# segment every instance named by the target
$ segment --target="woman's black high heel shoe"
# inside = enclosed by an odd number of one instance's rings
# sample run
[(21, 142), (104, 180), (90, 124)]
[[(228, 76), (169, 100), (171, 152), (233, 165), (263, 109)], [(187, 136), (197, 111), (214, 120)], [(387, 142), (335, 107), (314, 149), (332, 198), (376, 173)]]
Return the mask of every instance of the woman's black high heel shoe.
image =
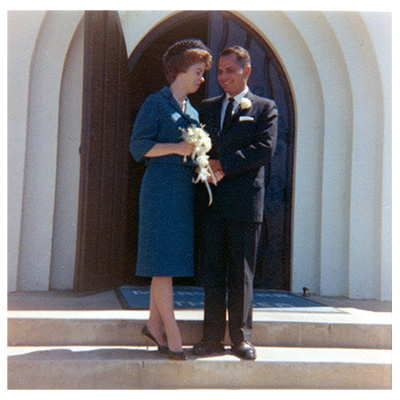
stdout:
[(169, 356), (169, 352), (170, 352), (167, 346), (163, 346), (158, 343), (158, 342), (151, 333), (148, 328), (146, 324), (142, 329), (141, 333), (146, 337), (152, 341), (158, 347), (158, 351), (159, 351), (163, 354), (168, 354)]
[(169, 359), (175, 360), (186, 361), (187, 359), (187, 357), (183, 351), (181, 352), (174, 352), (168, 349), (168, 355)]
[[(181, 352), (175, 352), (171, 351), (167, 346), (167, 353), (169, 358), (175, 360), (187, 361), (187, 357), (183, 351)], [(163, 338), (168, 344), (168, 341), (166, 333), (164, 332)]]

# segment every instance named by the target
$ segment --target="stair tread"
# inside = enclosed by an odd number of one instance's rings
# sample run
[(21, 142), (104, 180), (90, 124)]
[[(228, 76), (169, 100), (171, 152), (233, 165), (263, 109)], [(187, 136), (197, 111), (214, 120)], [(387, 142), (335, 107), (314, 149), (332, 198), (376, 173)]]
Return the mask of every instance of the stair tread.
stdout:
[[(140, 346), (146, 345), (146, 340), (140, 332), (148, 317), (148, 312), (114, 311), (13, 311), (8, 313), (8, 345), (13, 346)], [(390, 349), (392, 344), (392, 324), (391, 313), (373, 313), (365, 312), (349, 314), (343, 313), (322, 314), (308, 313), (281, 313), (270, 312), (261, 314), (255, 312), (253, 342), (256, 346), (287, 347), (294, 347)], [(178, 320), (184, 345), (189, 345), (201, 340), (203, 314), (187, 312), (186, 317)], [(228, 333), (225, 339), (226, 344), (230, 343)]]
[(8, 347), (8, 375), (9, 389), (234, 389), (391, 389), (392, 355), (391, 350), (377, 350), (330, 348), (297, 348), (257, 347), (257, 357), (255, 361), (241, 361), (227, 351), (224, 355), (211, 357), (197, 358), (190, 354), (190, 348), (184, 348), (189, 357), (188, 361), (173, 361), (156, 351), (155, 347), (131, 346), (79, 346), (47, 347)]
[[(327, 323), (345, 323), (364, 324), (373, 325), (375, 324), (392, 325), (392, 313), (387, 312), (377, 313), (353, 309), (346, 309), (345, 311), (336, 313), (296, 312), (268, 311), (254, 311), (253, 318), (255, 323), (266, 322)], [(20, 311), (7, 311), (8, 319), (47, 319), (61, 320), (65, 319), (111, 321), (133, 321), (142, 322), (147, 320), (148, 316), (148, 310), (139, 311), (127, 310), (114, 310), (90, 311), (86, 310), (78, 311), (54, 311), (50, 310), (42, 311), (32, 311), (20, 310)], [(203, 320), (203, 310), (175, 310), (177, 320), (188, 322), (198, 322)]]
[[(135, 346), (27, 346), (9, 346), (8, 351), (9, 360), (53, 361), (78, 360), (83, 361), (87, 360), (96, 361), (105, 361), (158, 362), (169, 362), (176, 363), (155, 350), (155, 347)], [(392, 350), (329, 348), (307, 348), (285, 347), (269, 347), (257, 346), (257, 363), (340, 363), (371, 364), (392, 364)], [(190, 351), (191, 347), (183, 347), (191, 362), (201, 363), (208, 362), (241, 362), (238, 358), (230, 354), (229, 347), (226, 347), (226, 352), (222, 355), (201, 358), (192, 356)]]

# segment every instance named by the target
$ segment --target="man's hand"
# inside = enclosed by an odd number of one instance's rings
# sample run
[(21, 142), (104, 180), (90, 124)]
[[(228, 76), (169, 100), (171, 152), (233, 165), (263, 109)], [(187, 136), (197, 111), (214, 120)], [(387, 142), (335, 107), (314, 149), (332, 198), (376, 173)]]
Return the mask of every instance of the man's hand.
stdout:
[[(209, 159), (209, 164), (214, 174), (215, 178), (217, 182), (221, 181), (225, 176), (224, 172), (223, 171), (222, 166), (219, 160), (211, 159), (210, 161)], [(213, 181), (212, 177), (208, 177), (210, 178), (208, 179), (210, 183), (213, 183)]]

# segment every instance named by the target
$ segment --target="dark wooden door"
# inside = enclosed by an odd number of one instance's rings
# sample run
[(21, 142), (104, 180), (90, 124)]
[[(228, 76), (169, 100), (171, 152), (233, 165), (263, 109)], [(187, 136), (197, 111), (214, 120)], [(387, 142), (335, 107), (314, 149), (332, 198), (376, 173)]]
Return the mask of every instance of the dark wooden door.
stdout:
[[(249, 86), (254, 93), (274, 99), (278, 105), (279, 115), (279, 130), (277, 147), (266, 193), (266, 221), (263, 238), (260, 248), (255, 283), (256, 288), (290, 289), (290, 269), (293, 148), (294, 144), (294, 109), (289, 85), (279, 61), (265, 41), (250, 27), (230, 12), (206, 12), (190, 11), (178, 13), (166, 20), (144, 37), (128, 60), (124, 38), (117, 12), (91, 11), (85, 13), (84, 99), (83, 104), (80, 189), (76, 263), (74, 287), (75, 291), (87, 291), (100, 290), (126, 284), (149, 284), (149, 279), (135, 277), (137, 244), (138, 202), (141, 178), (144, 170), (143, 165), (135, 163), (130, 156), (128, 146), (131, 127), (136, 114), (145, 98), (167, 84), (163, 77), (161, 57), (170, 44), (178, 40), (190, 37), (200, 38), (209, 46), (216, 57), (223, 48), (233, 44), (239, 44), (249, 49), (253, 66)], [(212, 70), (207, 75), (205, 85), (190, 99), (196, 107), (203, 98), (219, 94), (215, 63)], [(201, 284), (200, 275), (198, 269), (194, 278), (182, 282), (193, 285)]]
[(82, 135), (80, 151), (81, 162), (77, 246), (74, 285), (74, 291), (96, 291), (118, 286), (125, 282), (126, 254), (126, 228), (128, 176), (130, 157), (128, 148), (131, 119), (129, 111), (128, 80), (128, 60), (125, 42), (117, 11), (89, 11), (85, 13), (84, 44), (84, 75), (83, 98)]
[[(266, 193), (265, 221), (262, 242), (260, 246), (255, 282), (255, 287), (273, 289), (290, 289), (290, 270), (292, 187), (292, 176), (294, 144), (294, 107), (288, 82), (281, 65), (270, 47), (254, 30), (231, 12), (187, 11), (179, 13), (165, 21), (143, 38), (129, 59), (133, 101), (132, 116), (134, 118), (145, 98), (160, 89), (167, 83), (163, 77), (161, 58), (164, 52), (175, 41), (190, 37), (202, 39), (210, 48), (215, 59), (224, 48), (231, 45), (241, 45), (249, 50), (253, 66), (249, 84), (250, 88), (255, 94), (275, 99), (279, 112), (279, 127), (277, 148), (273, 161), (272, 169), (268, 177), (269, 183)], [(128, 230), (131, 250), (132, 272), (130, 283), (137, 284), (147, 283), (144, 279), (134, 277), (135, 251), (137, 238), (138, 194), (143, 166), (134, 162), (131, 170), (130, 193), (131, 210)], [(203, 98), (217, 95), (221, 93), (218, 83), (215, 62), (211, 70), (206, 76), (206, 84), (190, 99), (196, 108)], [(182, 280), (188, 284), (195, 285), (201, 284), (200, 280), (201, 274), (196, 269), (196, 277)]]
[[(251, 55), (252, 70), (248, 83), (250, 90), (257, 95), (273, 99), (277, 105), (279, 118), (277, 147), (272, 162), (271, 171), (267, 171), (266, 181), (268, 184), (265, 196), (265, 220), (263, 226), (263, 234), (258, 253), (258, 260), (254, 285), (259, 288), (290, 290), (291, 219), (292, 197), (292, 179), (294, 144), (294, 110), (292, 97), (288, 82), (282, 67), (272, 50), (260, 36), (235, 15), (228, 12), (210, 12), (208, 44), (213, 55), (218, 55), (224, 48), (235, 45), (240, 45), (247, 49)], [(207, 96), (212, 97), (223, 93), (218, 84), (217, 71), (217, 64), (214, 63), (207, 81)]]

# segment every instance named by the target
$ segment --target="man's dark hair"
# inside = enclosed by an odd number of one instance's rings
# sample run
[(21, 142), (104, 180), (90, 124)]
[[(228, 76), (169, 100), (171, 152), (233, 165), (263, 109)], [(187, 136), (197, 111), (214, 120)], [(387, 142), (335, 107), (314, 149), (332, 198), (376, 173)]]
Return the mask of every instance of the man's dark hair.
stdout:
[(241, 66), (243, 68), (251, 65), (251, 61), (249, 53), (247, 50), (240, 46), (233, 46), (226, 49), (221, 52), (220, 57), (227, 56), (231, 55), (229, 54), (233, 54), (235, 55), (238, 62)]

